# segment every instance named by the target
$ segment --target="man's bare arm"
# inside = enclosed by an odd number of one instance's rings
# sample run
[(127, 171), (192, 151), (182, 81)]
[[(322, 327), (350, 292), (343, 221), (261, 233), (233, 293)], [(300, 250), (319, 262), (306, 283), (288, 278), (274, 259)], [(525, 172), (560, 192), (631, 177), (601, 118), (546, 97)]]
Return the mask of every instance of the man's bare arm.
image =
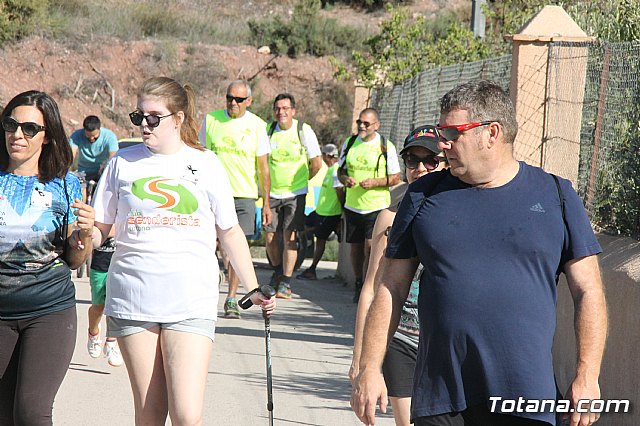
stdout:
[(361, 188), (367, 189), (379, 187), (390, 187), (396, 185), (400, 182), (400, 173), (389, 175), (385, 177), (375, 178), (366, 179), (360, 182)]
[(375, 292), (374, 281), (378, 273), (381, 272), (380, 265), (383, 259), (384, 253), (387, 243), (386, 229), (392, 225), (395, 213), (388, 209), (384, 209), (379, 213), (374, 225), (369, 261), (358, 304), (356, 315), (352, 364), (349, 373), (350, 380), (353, 382), (359, 371), (359, 363), (362, 347), (363, 333), (366, 316), (374, 297)]
[(321, 156), (317, 156), (315, 157), (310, 159), (309, 162), (309, 179), (312, 179), (318, 172), (321, 169), (322, 165), (322, 158)]
[(376, 405), (379, 399), (381, 412), (386, 412), (387, 400), (386, 388), (381, 372), (381, 368), (387, 347), (398, 325), (402, 308), (410, 289), (411, 281), (418, 265), (418, 258), (404, 259), (395, 259), (383, 258), (375, 285), (377, 289), (365, 321), (359, 369), (359, 373), (353, 385), (351, 404), (354, 412), (361, 422), (367, 425), (375, 425), (375, 413)]
[[(577, 348), (577, 360), (575, 376), (565, 397), (577, 405), (578, 400), (585, 399), (591, 400), (600, 398), (599, 377), (602, 359), (604, 351), (608, 327), (607, 309), (604, 290), (598, 263), (597, 256), (593, 255), (570, 261), (566, 263), (564, 269), (574, 304), (574, 320)], [(589, 416), (589, 422), (595, 422), (599, 416), (595, 413), (582, 413), (574, 412), (571, 416), (571, 425), (577, 425), (581, 417)]]
[(270, 173), (268, 163), (268, 155), (266, 154), (261, 156), (257, 157), (258, 172), (259, 180), (261, 185), (263, 202), (262, 217), (263, 225), (265, 226), (271, 224), (272, 216), (270, 208), (270, 185), (271, 187)]

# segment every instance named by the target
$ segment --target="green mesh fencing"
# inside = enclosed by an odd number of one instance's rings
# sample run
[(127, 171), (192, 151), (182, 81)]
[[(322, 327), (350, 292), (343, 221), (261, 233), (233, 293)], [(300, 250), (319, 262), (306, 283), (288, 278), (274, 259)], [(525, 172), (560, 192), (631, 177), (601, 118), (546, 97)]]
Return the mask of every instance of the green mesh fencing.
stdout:
[[(577, 189), (589, 213), (592, 223), (608, 232), (636, 237), (640, 235), (640, 42), (608, 43), (603, 42), (587, 43), (564, 43), (552, 43), (549, 54), (550, 66), (556, 70), (564, 70), (568, 77), (579, 75), (584, 71), (584, 88), (579, 139), (579, 160)], [(557, 74), (547, 83), (553, 85), (555, 81), (567, 81)], [(568, 61), (569, 66), (560, 66), (562, 61)], [(552, 104), (557, 100), (550, 98), (547, 103)]]
[(381, 126), (379, 131), (395, 143), (396, 147), (401, 147), (405, 137), (413, 128), (426, 124), (437, 124), (439, 117), (439, 103), (442, 96), (448, 91), (463, 82), (474, 80), (487, 79), (495, 81), (501, 84), (505, 90), (509, 89), (511, 70), (511, 54), (485, 60), (440, 67), (428, 70), (421, 73), (415, 77), (393, 87), (377, 89), (372, 93), (371, 106), (377, 109), (380, 113), (380, 120)]

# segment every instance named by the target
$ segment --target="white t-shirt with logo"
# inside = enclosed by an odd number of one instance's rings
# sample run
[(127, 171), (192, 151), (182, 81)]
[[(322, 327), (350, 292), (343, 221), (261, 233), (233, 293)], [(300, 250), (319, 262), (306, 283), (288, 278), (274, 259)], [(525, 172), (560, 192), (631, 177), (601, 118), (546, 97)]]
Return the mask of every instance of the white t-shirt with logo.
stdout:
[(173, 322), (192, 318), (217, 319), (219, 265), (216, 256), (216, 225), (222, 229), (228, 229), (238, 223), (228, 177), (216, 155), (210, 151), (201, 151), (185, 146), (177, 153), (170, 155), (153, 154), (143, 143), (122, 150), (110, 161), (98, 185), (94, 199), (97, 222), (115, 225), (116, 248), (108, 273), (105, 315), (138, 321)]

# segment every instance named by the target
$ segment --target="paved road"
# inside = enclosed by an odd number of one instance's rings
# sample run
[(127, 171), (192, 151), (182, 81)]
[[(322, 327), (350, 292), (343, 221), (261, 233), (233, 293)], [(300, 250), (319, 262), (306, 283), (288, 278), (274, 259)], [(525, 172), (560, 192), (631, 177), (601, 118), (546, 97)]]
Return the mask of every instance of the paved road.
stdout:
[[(278, 310), (271, 323), (273, 377), (274, 421), (275, 425), (360, 425), (349, 406), (350, 386), (347, 375), (350, 363), (356, 305), (351, 303), (352, 289), (343, 287), (342, 282), (331, 277), (335, 272), (335, 263), (322, 262), (318, 281), (297, 281), (293, 286), (294, 296), (292, 300), (279, 300)], [(219, 319), (206, 392), (204, 425), (268, 425), (268, 413), (266, 407), (264, 325), (259, 309), (254, 308), (244, 313), (240, 320)], [(70, 369), (58, 394), (54, 408), (54, 424), (58, 426), (107, 426), (133, 425), (133, 404), (125, 367), (115, 368), (108, 366), (104, 358), (91, 359), (86, 350), (87, 309), (91, 300), (88, 279), (75, 279), (78, 303), (78, 338)], [(392, 415), (380, 415), (376, 424), (386, 426), (394, 425)], [(267, 282), (271, 272), (261, 267), (257, 269), (261, 282)], [(226, 284), (222, 289), (219, 310), (221, 311), (226, 289)]]

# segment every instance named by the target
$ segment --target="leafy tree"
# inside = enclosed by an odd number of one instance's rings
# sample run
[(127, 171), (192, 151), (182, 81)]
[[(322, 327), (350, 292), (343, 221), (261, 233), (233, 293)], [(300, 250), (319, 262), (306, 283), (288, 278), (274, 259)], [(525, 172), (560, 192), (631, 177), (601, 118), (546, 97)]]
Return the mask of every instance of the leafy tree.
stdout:
[(355, 66), (357, 79), (367, 87), (398, 83), (414, 76), (426, 69), (442, 65), (479, 60), (487, 57), (492, 51), (480, 40), (475, 38), (472, 32), (456, 19), (454, 14), (449, 13), (438, 19), (429, 21), (423, 16), (419, 16), (414, 19), (410, 18), (406, 10), (388, 5), (391, 17), (382, 23), (379, 33), (365, 40), (366, 51), (354, 50), (352, 56)]
[[(508, 53), (512, 45), (504, 39), (504, 35), (517, 33), (521, 27), (547, 4), (561, 5), (587, 33), (609, 41), (640, 40), (640, 3), (636, 0), (601, 0), (590, 2), (571, 0), (552, 2), (545, 0), (495, 0), (488, 3), (484, 9), (486, 20), (486, 37), (482, 39), (475, 38), (465, 23), (453, 12), (444, 13), (435, 20), (428, 21), (422, 16), (411, 19), (406, 10), (387, 5), (391, 16), (381, 24), (379, 33), (365, 40), (363, 50), (353, 50), (352, 57), (355, 77), (367, 87), (398, 83), (414, 76), (425, 69), (456, 63), (473, 61)], [(336, 62), (335, 66), (341, 73), (335, 77), (345, 77), (344, 66)]]

